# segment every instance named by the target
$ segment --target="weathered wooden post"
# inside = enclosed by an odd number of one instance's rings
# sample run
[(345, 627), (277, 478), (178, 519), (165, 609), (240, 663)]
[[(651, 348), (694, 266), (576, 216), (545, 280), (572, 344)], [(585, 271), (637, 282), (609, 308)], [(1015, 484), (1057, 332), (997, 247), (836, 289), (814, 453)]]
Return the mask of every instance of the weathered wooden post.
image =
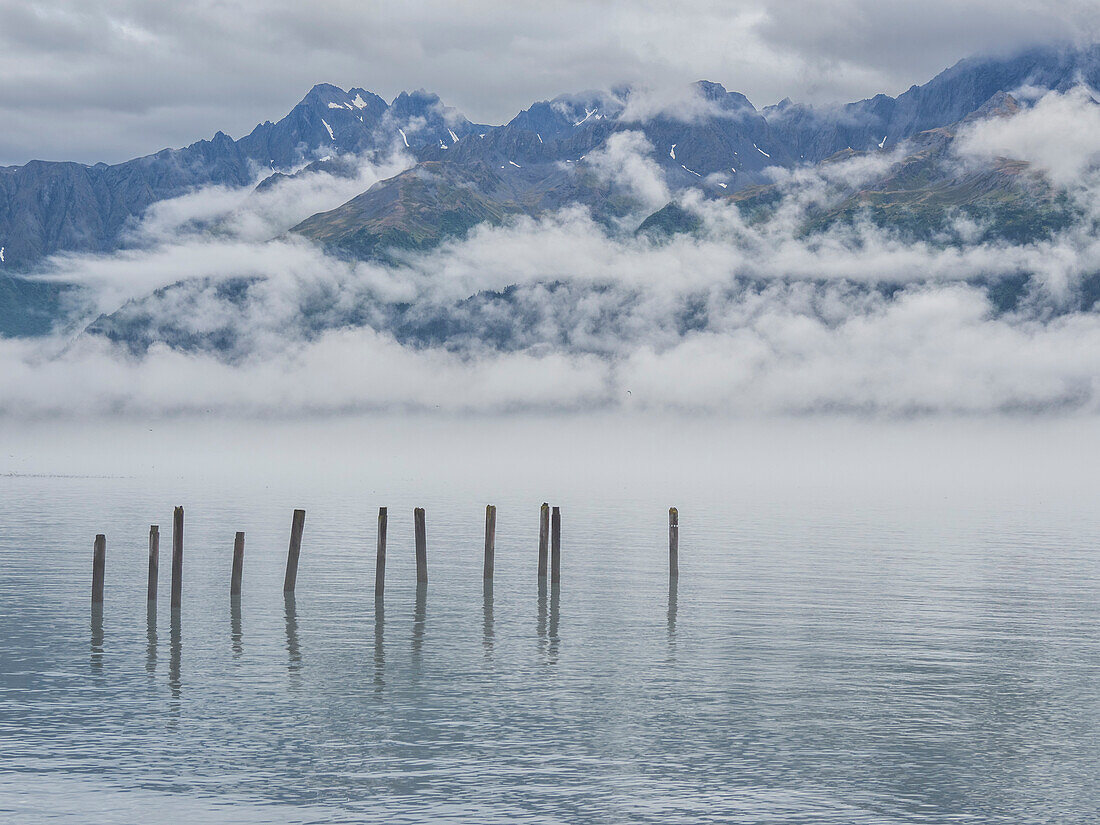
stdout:
[(547, 575), (548, 559), (548, 550), (550, 526), (550, 512), (548, 503), (541, 504), (540, 515), (539, 544), (538, 575), (539, 579), (545, 579)]
[(155, 603), (157, 599), (158, 591), (159, 563), (159, 525), (151, 525), (149, 535), (148, 575), (147, 588), (147, 601)]
[(560, 582), (561, 533), (561, 524), (560, 507), (554, 506), (552, 510), (551, 567), (551, 584), (556, 584)]
[(181, 607), (184, 542), (184, 508), (178, 506), (174, 508), (173, 523), (173, 548), (171, 594), (171, 608), (176, 611)]
[(235, 536), (232, 563), (230, 596), (240, 596), (241, 592), (243, 569), (243, 563), (245, 547), (245, 536), (244, 532), (236, 532)]
[(425, 512), (423, 508), (414, 508), (414, 517), (415, 549), (417, 574), (417, 584), (427, 583), (426, 542)]
[(305, 515), (305, 511), (301, 509), (295, 509), (293, 514), (291, 535), (284, 581), (284, 593), (293, 593), (295, 589)]
[(91, 601), (93, 605), (102, 604), (104, 599), (105, 557), (106, 551), (104, 534), (97, 534), (94, 540), (93, 549), (93, 568)]
[(487, 505), (485, 519), (485, 536), (484, 553), (483, 576), (484, 580), (491, 581), (494, 575), (495, 557), (495, 539), (496, 505)]
[(670, 578), (678, 578), (678, 512), (677, 508), (673, 507), (669, 509), (669, 572)]
[(379, 507), (378, 519), (376, 561), (375, 594), (376, 604), (382, 600), (384, 592), (386, 553), (388, 511), (386, 507)]

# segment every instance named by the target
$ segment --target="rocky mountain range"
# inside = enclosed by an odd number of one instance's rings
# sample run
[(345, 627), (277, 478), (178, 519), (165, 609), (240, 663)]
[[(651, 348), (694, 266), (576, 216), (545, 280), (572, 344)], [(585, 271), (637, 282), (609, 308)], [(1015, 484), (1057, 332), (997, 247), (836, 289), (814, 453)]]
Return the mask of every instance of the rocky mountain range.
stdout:
[[(757, 220), (767, 220), (775, 199), (774, 167), (793, 171), (905, 145), (905, 153), (884, 173), (816, 210), (804, 228), (809, 233), (862, 215), (920, 238), (943, 237), (945, 216), (962, 211), (983, 219), (986, 232), (1022, 242), (1056, 231), (1072, 218), (1072, 207), (1055, 188), (1008, 159), (987, 169), (962, 173), (948, 159), (958, 125), (970, 119), (1005, 115), (1021, 105), (1020, 91), (1066, 90), (1081, 84), (1100, 88), (1100, 45), (1082, 49), (1035, 48), (1007, 56), (969, 58), (895, 98), (883, 95), (845, 105), (812, 106), (785, 101), (762, 109), (715, 82), (700, 81), (675, 101), (653, 102), (644, 90), (626, 88), (566, 95), (533, 104), (502, 126), (475, 124), (428, 92), (402, 93), (389, 103), (366, 89), (316, 85), (283, 119), (261, 124), (239, 140), (219, 132), (210, 139), (114, 165), (43, 162), (0, 168), (0, 336), (43, 334), (65, 313), (67, 286), (28, 278), (54, 253), (111, 253), (130, 244), (129, 231), (152, 204), (212, 185), (266, 189), (321, 171), (349, 176), (355, 171), (346, 158), (408, 153), (414, 165), (331, 210), (311, 216), (291, 230), (347, 258), (387, 260), (400, 251), (425, 249), (483, 223), (500, 224), (515, 216), (537, 216), (570, 204), (582, 204), (609, 226), (640, 207), (633, 193), (602, 174), (593, 161), (622, 132), (642, 133), (649, 158), (661, 171), (673, 201), (637, 223), (635, 230), (655, 237), (693, 231), (696, 220), (675, 201), (676, 193), (697, 190), (703, 197), (733, 203)], [(120, 326), (106, 317), (92, 329), (117, 338)]]

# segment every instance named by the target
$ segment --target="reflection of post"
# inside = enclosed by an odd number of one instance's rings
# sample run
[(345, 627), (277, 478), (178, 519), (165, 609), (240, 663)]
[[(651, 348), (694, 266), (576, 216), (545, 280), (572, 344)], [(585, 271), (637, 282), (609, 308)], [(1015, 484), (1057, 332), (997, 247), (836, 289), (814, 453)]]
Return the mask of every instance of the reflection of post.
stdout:
[(538, 575), (539, 579), (545, 579), (547, 575), (550, 519), (549, 505), (545, 502), (541, 505), (540, 514), (539, 543), (538, 548)]
[(493, 583), (491, 579), (486, 579), (483, 583), (483, 645), (487, 655), (492, 653), (494, 630), (494, 620)]
[(104, 534), (97, 534), (94, 541), (93, 550), (93, 561), (92, 592), (91, 599), (92, 603), (102, 605), (104, 597), (105, 557), (106, 551)]
[(170, 656), (168, 678), (168, 682), (172, 698), (179, 699), (181, 692), (181, 660), (182, 652), (181, 623), (180, 610), (172, 610), (171, 616), (170, 635)]
[(412, 640), (413, 667), (418, 671), (420, 662), (420, 654), (423, 641), (426, 619), (426, 605), (427, 587), (425, 583), (418, 583), (416, 590)]
[(374, 657), (375, 675), (374, 680), (377, 692), (385, 687), (384, 674), (384, 607), (380, 598), (375, 605), (374, 638)]
[(552, 584), (550, 598), (549, 635), (549, 653), (552, 662), (556, 660), (559, 644), (559, 636), (558, 632), (559, 622), (559, 613), (560, 585), (556, 584)]
[(669, 581), (667, 623), (668, 635), (670, 642), (674, 640), (676, 630), (677, 608), (678, 579), (672, 576)]
[(94, 670), (101, 671), (103, 663), (104, 643), (103, 612), (103, 602), (94, 602), (91, 607), (91, 664)]
[(539, 640), (539, 649), (543, 650), (546, 633), (547, 607), (547, 584), (545, 578), (541, 578), (538, 583), (538, 610), (537, 633)]
[(146, 660), (146, 669), (149, 674), (154, 674), (156, 667), (157, 645), (157, 606), (155, 601), (147, 601), (147, 637)]
[(301, 669), (301, 655), (299, 643), (295, 596), (293, 592), (284, 592), (285, 619), (288, 657), (288, 671), (295, 676)]
[(241, 598), (239, 595), (231, 596), (231, 638), (232, 650), (235, 657), (239, 656), (243, 651), (243, 630), (241, 604)]

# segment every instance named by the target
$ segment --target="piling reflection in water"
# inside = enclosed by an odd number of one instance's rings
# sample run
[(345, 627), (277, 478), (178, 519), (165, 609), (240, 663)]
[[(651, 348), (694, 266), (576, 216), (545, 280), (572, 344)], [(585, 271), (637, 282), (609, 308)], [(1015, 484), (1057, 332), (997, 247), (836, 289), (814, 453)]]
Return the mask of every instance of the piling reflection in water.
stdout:
[(417, 584), (415, 600), (414, 618), (412, 632), (412, 661), (415, 674), (419, 675), (421, 660), (421, 651), (423, 642), (426, 620), (427, 583), (422, 582)]
[(674, 651), (675, 647), (677, 612), (678, 586), (678, 580), (674, 577), (670, 577), (669, 581), (667, 615), (667, 630), (670, 656)]
[(147, 601), (147, 623), (146, 668), (147, 673), (151, 674), (155, 673), (156, 668), (157, 650), (157, 605), (155, 601)]
[(301, 669), (302, 661), (299, 640), (295, 596), (293, 591), (284, 591), (284, 597), (286, 637), (288, 657), (288, 672), (292, 675), (298, 675)]
[(90, 625), (91, 638), (90, 642), (91, 654), (91, 667), (98, 672), (102, 670), (104, 649), (103, 604), (99, 602), (92, 604), (91, 610)]
[(492, 579), (486, 579), (483, 583), (483, 645), (487, 658), (491, 657), (493, 647), (494, 627), (494, 607), (493, 584)]
[(377, 595), (375, 602), (374, 633), (374, 681), (376, 692), (381, 692), (385, 685), (384, 625), (385, 623), (383, 599)]
[(547, 584), (545, 578), (540, 578), (538, 584), (537, 634), (538, 636), (538, 648), (540, 652), (544, 652), (546, 647), (547, 602)]
[(241, 598), (239, 595), (231, 596), (230, 614), (231, 624), (231, 647), (235, 658), (240, 656), (243, 651), (243, 630), (241, 606)]
[(549, 627), (549, 659), (551, 663), (556, 663), (559, 647), (559, 619), (560, 585), (556, 583), (551, 585), (550, 598)]
[(181, 694), (181, 668), (182, 646), (182, 628), (180, 611), (177, 607), (171, 610), (170, 635), (170, 655), (168, 677), (168, 681), (171, 694), (174, 699), (178, 699)]

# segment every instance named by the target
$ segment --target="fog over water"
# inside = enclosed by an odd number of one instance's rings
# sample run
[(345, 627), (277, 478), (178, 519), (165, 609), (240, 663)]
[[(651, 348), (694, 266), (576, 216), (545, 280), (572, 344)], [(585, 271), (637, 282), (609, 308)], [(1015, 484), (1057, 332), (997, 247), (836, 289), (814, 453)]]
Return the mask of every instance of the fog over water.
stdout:
[(879, 421), (819, 416), (765, 420), (618, 412), (568, 415), (461, 416), (428, 414), (323, 417), (307, 421), (203, 418), (23, 421), (0, 430), (0, 473), (20, 475), (156, 479), (158, 486), (240, 483), (252, 489), (278, 484), (299, 491), (366, 488), (383, 495), (390, 484), (406, 492), (445, 492), (479, 502), (492, 490), (529, 490), (535, 505), (551, 494), (585, 497), (622, 496), (688, 497), (706, 499), (796, 496), (850, 500), (951, 496), (957, 503), (995, 501), (1090, 500), (1100, 483), (1093, 464), (1100, 441), (1092, 416), (955, 418)]

